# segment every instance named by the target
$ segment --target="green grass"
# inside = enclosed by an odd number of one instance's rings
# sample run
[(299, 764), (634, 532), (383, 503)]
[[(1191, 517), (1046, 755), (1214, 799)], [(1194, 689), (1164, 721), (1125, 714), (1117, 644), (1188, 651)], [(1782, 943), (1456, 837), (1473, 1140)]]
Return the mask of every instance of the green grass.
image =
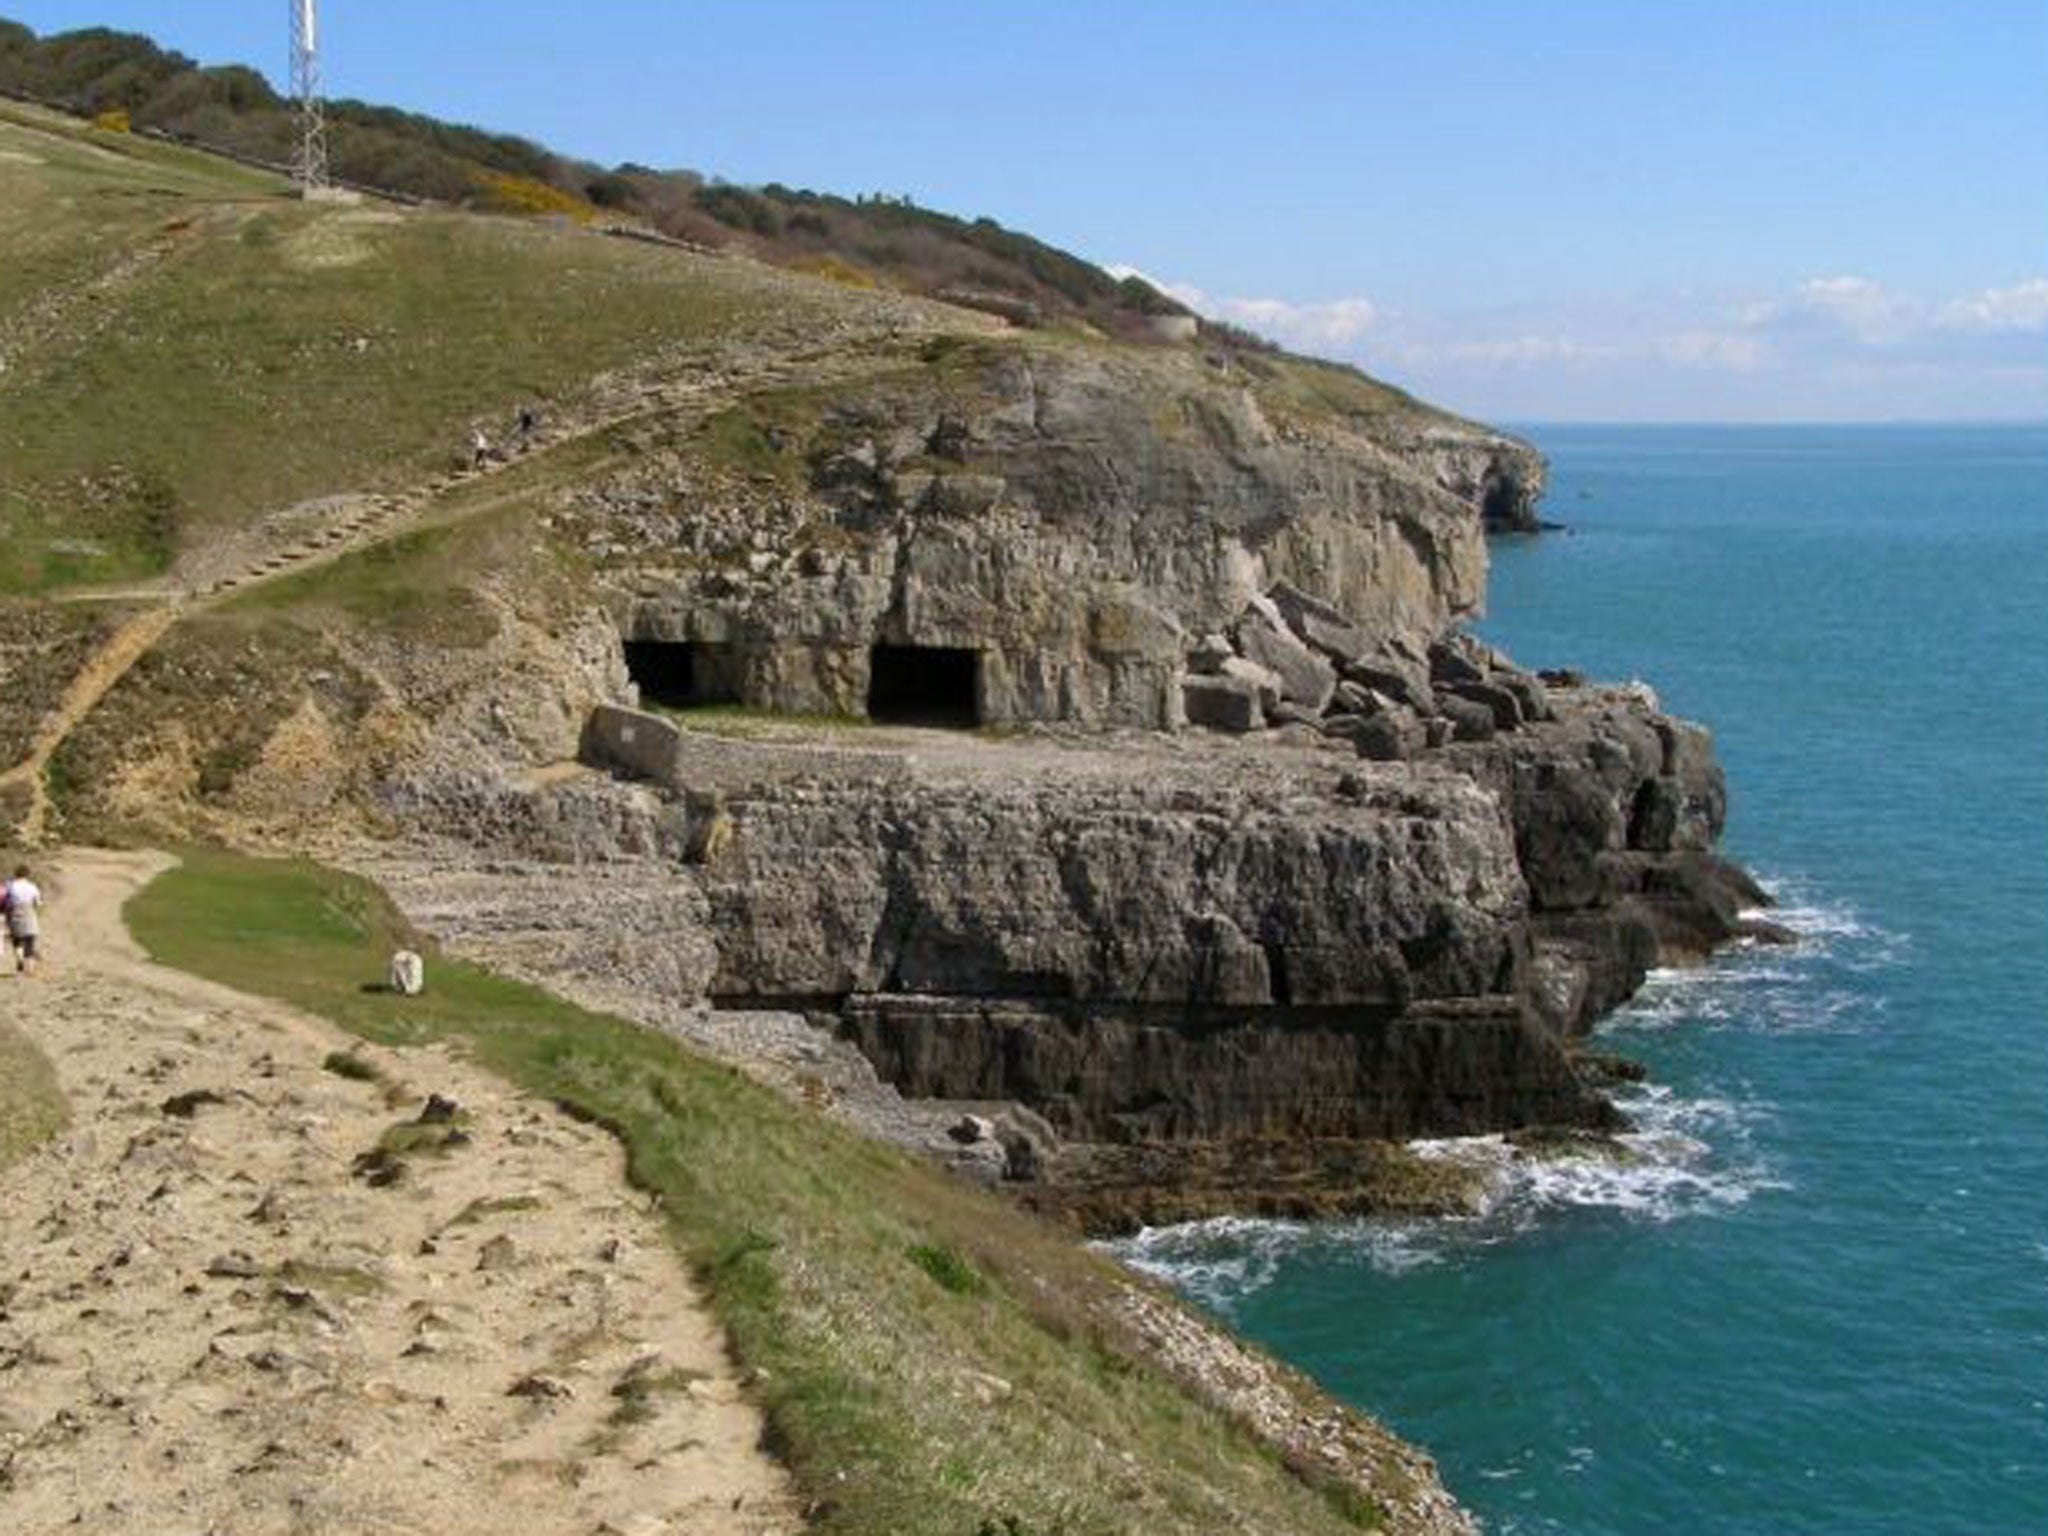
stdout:
[(927, 1274), (943, 1289), (955, 1295), (969, 1296), (984, 1294), (987, 1289), (986, 1282), (970, 1262), (952, 1248), (927, 1244), (916, 1244), (908, 1250), (908, 1258)]
[[(1109, 1305), (1125, 1282), (1106, 1261), (1002, 1202), (900, 1153), (863, 1140), (664, 1037), (426, 950), (430, 987), (412, 999), (368, 989), (397, 943), (420, 944), (370, 885), (316, 867), (196, 851), (130, 903), (128, 920), (155, 958), (321, 1014), (361, 1036), (395, 1048), (450, 1039), (514, 1083), (612, 1129), (625, 1143), (631, 1179), (659, 1195), (675, 1243), (701, 1281), (743, 1364), (755, 1372), (772, 1442), (817, 1510), (811, 1528), (827, 1533), (1130, 1532), (1356, 1531), (1358, 1513), (1284, 1468), (1273, 1453), (1138, 1359)], [(992, 1375), (1011, 1385), (1003, 1394), (974, 1391)]]
[(6, 1167), (26, 1152), (61, 1129), (68, 1122), (68, 1110), (49, 1063), (34, 1043), (6, 1022), (0, 1020), (0, 1170)]
[(505, 432), (519, 404), (565, 409), (599, 374), (640, 364), (674, 346), (713, 348), (754, 333), (798, 335), (812, 307), (823, 317), (834, 302), (827, 286), (792, 284), (750, 266), (600, 237), (543, 222), (384, 207), (307, 205), (285, 196), (277, 179), (123, 135), (98, 134), (33, 111), (0, 114), (0, 352), (12, 353), (0, 382), (0, 591), (32, 592), (146, 575), (166, 564), (173, 544), (313, 496), (410, 485), (460, 460), (473, 419)]
[(463, 581), (477, 573), (462, 557), (475, 554), (475, 543), (459, 528), (429, 527), (374, 542), (338, 558), (252, 588), (224, 606), (231, 613), (264, 614), (295, 610), (313, 617), (336, 616), (412, 641), (453, 649), (484, 647), (497, 635), (497, 619), (480, 595)]
[(322, 1063), (324, 1070), (349, 1080), (368, 1083), (382, 1083), (384, 1075), (376, 1065), (360, 1056), (346, 1051), (334, 1051), (327, 1054)]
[(1287, 355), (1254, 357), (1243, 362), (1253, 381), (1253, 392), (1270, 414), (1283, 419), (1341, 419), (1361, 427), (1392, 420), (1424, 424), (1432, 422), (1455, 425), (1459, 420), (1349, 366)]

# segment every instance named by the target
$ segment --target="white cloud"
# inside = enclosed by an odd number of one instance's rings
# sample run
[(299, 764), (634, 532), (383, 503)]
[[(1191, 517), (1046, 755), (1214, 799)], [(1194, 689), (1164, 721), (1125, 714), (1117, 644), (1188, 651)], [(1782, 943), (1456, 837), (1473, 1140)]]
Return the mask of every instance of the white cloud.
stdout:
[(1944, 325), (1963, 330), (2033, 333), (2048, 330), (2048, 278), (2037, 278), (2001, 289), (1987, 289), (1952, 301), (1941, 308), (1939, 318)]
[(1833, 316), (1852, 328), (1862, 330), (1882, 327), (1897, 319), (1905, 310), (1904, 303), (1876, 281), (1856, 275), (1843, 275), (1809, 280), (1798, 289), (1798, 303), (1811, 311)]
[(1771, 359), (1771, 349), (1760, 337), (1738, 332), (1707, 328), (1684, 330), (1663, 338), (1656, 347), (1662, 357), (1673, 364), (1735, 372), (1751, 372), (1767, 366)]
[(1861, 276), (1848, 274), (1810, 279), (1788, 294), (1770, 297), (1744, 306), (1737, 317), (1741, 327), (1754, 331), (1832, 330), (1878, 346), (1906, 338), (1924, 319), (1923, 308), (1891, 292), (1883, 284)]
[(1435, 344), (1417, 344), (1404, 349), (1412, 355), (1495, 368), (1520, 368), (1584, 364), (1615, 355), (1614, 347), (1558, 335), (1524, 334), (1512, 336)]
[(1299, 302), (1273, 297), (1237, 297), (1212, 295), (1193, 285), (1161, 281), (1134, 267), (1113, 264), (1105, 269), (1118, 280), (1135, 275), (1203, 316), (1251, 330), (1285, 345), (1309, 350), (1340, 349), (1355, 343), (1382, 318), (1380, 308), (1364, 296), (1347, 296), (1324, 302)]
[(1487, 310), (1392, 310), (1359, 296), (1314, 304), (1277, 297), (1220, 297), (1188, 284), (1152, 282), (1200, 313), (1259, 332), (1296, 349), (1351, 361), (1429, 397), (1468, 412), (1534, 419), (1859, 419), (2038, 416), (2048, 409), (2048, 360), (2040, 341), (2048, 329), (2048, 275), (1949, 296), (1908, 293), (1862, 273), (1840, 272), (1790, 284), (1773, 294), (1678, 292), (1529, 302)]

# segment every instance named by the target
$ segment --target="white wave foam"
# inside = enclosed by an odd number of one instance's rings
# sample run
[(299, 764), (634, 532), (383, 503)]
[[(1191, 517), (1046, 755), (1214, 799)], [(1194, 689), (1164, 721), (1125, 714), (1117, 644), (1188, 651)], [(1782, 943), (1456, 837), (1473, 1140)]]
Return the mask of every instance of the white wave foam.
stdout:
[(1707, 1027), (1783, 1032), (1852, 1032), (1866, 1028), (1886, 1009), (1883, 995), (1856, 978), (1898, 962), (1909, 939), (1869, 921), (1850, 906), (1824, 899), (1791, 881), (1766, 882), (1785, 897), (1785, 904), (1757, 912), (1795, 934), (1792, 947), (1739, 943), (1700, 968), (1652, 970), (1636, 998), (1603, 1027), (1618, 1032)]
[[(1451, 1262), (1579, 1210), (1628, 1221), (1661, 1223), (1731, 1211), (1763, 1192), (1791, 1187), (1758, 1147), (1757, 1128), (1772, 1119), (1770, 1106), (1712, 1093), (1683, 1098), (1667, 1086), (1643, 1083), (1616, 1096), (1635, 1129), (1601, 1145), (1529, 1153), (1498, 1136), (1417, 1141), (1409, 1145), (1417, 1156), (1460, 1162), (1482, 1174), (1480, 1207), (1471, 1215), (1423, 1220), (1379, 1219), (1322, 1224), (1230, 1219), (1149, 1231), (1109, 1247), (1123, 1259), (1221, 1310), (1270, 1284), (1288, 1262), (1358, 1263), (1391, 1277)], [(1718, 1028), (1789, 1032), (1864, 1029), (1884, 1009), (1884, 999), (1869, 988), (1845, 985), (1841, 970), (1856, 972), (1894, 963), (1908, 941), (1793, 878), (1764, 882), (1779, 904), (1759, 913), (1798, 936), (1796, 946), (1739, 945), (1702, 968), (1653, 970), (1637, 998), (1603, 1028), (1617, 1032)]]
[(1771, 1117), (1767, 1106), (1717, 1097), (1684, 1098), (1657, 1084), (1633, 1089), (1621, 1102), (1636, 1128), (1606, 1145), (1536, 1153), (1517, 1148), (1500, 1135), (1410, 1142), (1411, 1151), (1424, 1158), (1458, 1162), (1482, 1174), (1485, 1190), (1479, 1209), (1469, 1215), (1421, 1219), (1376, 1218), (1321, 1224), (1228, 1218), (1154, 1229), (1106, 1246), (1121, 1259), (1221, 1312), (1272, 1283), (1288, 1262), (1362, 1266), (1389, 1278), (1460, 1261), (1575, 1210), (1598, 1212), (1624, 1220), (1660, 1223), (1733, 1209), (1762, 1191), (1789, 1187), (1753, 1149), (1751, 1130)]
[(1908, 935), (1885, 928), (1868, 918), (1852, 905), (1828, 895), (1802, 876), (1766, 876), (1758, 881), (1775, 904), (1743, 913), (1786, 928), (1800, 940), (1805, 950), (1817, 949), (1859, 969), (1896, 963), (1911, 940)]
[(1282, 1258), (1309, 1238), (1311, 1228), (1301, 1223), (1234, 1217), (1225, 1217), (1161, 1228), (1147, 1228), (1130, 1237), (1103, 1245), (1124, 1262), (1223, 1312), (1234, 1301), (1264, 1288), (1274, 1277)]
[(1602, 1210), (1658, 1222), (1740, 1205), (1760, 1190), (1786, 1187), (1752, 1150), (1751, 1127), (1769, 1118), (1765, 1107), (1717, 1097), (1686, 1099), (1659, 1085), (1642, 1085), (1617, 1099), (1635, 1127), (1604, 1145), (1591, 1143), (1559, 1151), (1524, 1152), (1497, 1138), (1484, 1138), (1424, 1154), (1467, 1157), (1488, 1168), (1493, 1191), (1483, 1216), (1495, 1224), (1525, 1231), (1553, 1213), (1572, 1208)]

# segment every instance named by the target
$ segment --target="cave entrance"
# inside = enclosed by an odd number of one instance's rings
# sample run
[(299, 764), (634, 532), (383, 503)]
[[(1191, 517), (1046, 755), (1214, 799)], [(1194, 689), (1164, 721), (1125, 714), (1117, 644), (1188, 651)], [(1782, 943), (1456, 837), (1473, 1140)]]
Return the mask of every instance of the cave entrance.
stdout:
[(629, 640), (622, 643), (628, 674), (638, 687), (643, 704), (675, 709), (739, 702), (734, 649), (728, 645), (693, 642)]
[(1514, 480), (1495, 477), (1488, 480), (1483, 488), (1481, 508), (1483, 527), (1490, 531), (1523, 531), (1530, 526), (1522, 488)]
[(871, 650), (867, 713), (875, 722), (971, 729), (980, 723), (979, 690), (981, 653), (967, 648), (877, 645)]

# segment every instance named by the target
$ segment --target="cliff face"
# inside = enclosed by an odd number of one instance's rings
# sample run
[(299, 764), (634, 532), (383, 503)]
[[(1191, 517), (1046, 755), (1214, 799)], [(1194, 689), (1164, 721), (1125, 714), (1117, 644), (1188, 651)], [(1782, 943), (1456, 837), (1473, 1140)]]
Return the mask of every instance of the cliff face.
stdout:
[[(1394, 1136), (1486, 1128), (1505, 1116), (1584, 1122), (1598, 1114), (1558, 1053), (1515, 1020), (1524, 899), (1508, 830), (1491, 799), (1454, 778), (1419, 791), (1313, 760), (1256, 773), (1221, 762), (1174, 763), (1142, 752), (1092, 783), (1057, 750), (998, 785), (838, 785), (797, 793), (764, 785), (728, 799), (729, 838), (701, 872), (722, 950), (715, 986), (725, 1003), (776, 1001), (831, 1012), (885, 1077), (916, 1096), (1024, 1101), (1077, 1139), (1212, 1138), (1239, 1135)], [(1478, 1000), (1491, 1016), (1449, 1023), (1436, 1005)]]
[[(187, 626), (121, 683), (65, 751), (79, 810), (131, 819), (186, 784), (216, 823), (275, 837), (340, 808), (481, 876), (444, 924), (531, 973), (712, 1010), (801, 1009), (908, 1095), (1022, 1104), (1063, 1143), (1219, 1149), (1252, 1137), (1328, 1143), (1615, 1121), (1573, 1042), (1660, 958), (1693, 958), (1735, 933), (1757, 893), (1711, 855), (1725, 796), (1704, 732), (1660, 714), (1644, 694), (1531, 674), (1454, 632), (1483, 594), (1486, 521), (1527, 509), (1542, 468), (1526, 445), (1421, 409), (1339, 369), (1037, 338), (923, 335), (771, 371), (674, 384), (608, 428), (599, 469), (541, 484), (534, 506), (435, 556), (465, 576), (464, 599), (420, 597), (403, 633), (337, 616), (385, 611), (352, 588), (310, 589), (289, 631), (253, 615)], [(754, 721), (751, 743), (633, 711), (639, 700), (1002, 728), (967, 733)], [(1028, 1136), (1010, 1171), (1043, 1171), (1058, 1161)], [(634, 872), (585, 891), (586, 868)]]
[[(1370, 760), (1349, 737), (1298, 725), (1247, 737), (1037, 732), (1006, 740), (922, 731), (760, 724), (735, 741), (625, 710), (601, 713), (585, 738), (591, 759), (630, 765), (641, 786), (572, 781), (536, 790), (449, 774), (396, 788), (386, 807), (403, 824), (461, 832), (490, 859), (468, 876), (434, 875), (433, 923), (526, 973), (713, 1012), (724, 1048), (739, 1050), (761, 1010), (798, 1010), (855, 1048), (882, 1079), (913, 1098), (1021, 1104), (1031, 1113), (971, 1156), (974, 1169), (1051, 1185), (1044, 1198), (1094, 1225), (1233, 1209), (1350, 1210), (1397, 1198), (1360, 1142), (1544, 1126), (1613, 1129), (1601, 1063), (1581, 1059), (1577, 1041), (1657, 964), (1687, 961), (1745, 931), (1762, 893), (1713, 854), (1725, 792), (1704, 731), (1660, 713), (1645, 690), (1531, 677), (1483, 646), (1438, 646), (1435, 670), (1457, 676), (1426, 687), (1414, 724), (1467, 730), (1398, 762)], [(1468, 705), (1489, 689), (1503, 709), (1483, 731)], [(609, 870), (564, 890), (565, 860)], [(1534, 709), (1507, 719), (1518, 694)]]
[(1525, 442), (1502, 435), (1429, 426), (1412, 433), (1406, 450), (1426, 466), (1438, 484), (1461, 502), (1478, 509), (1486, 533), (1534, 533), (1543, 526), (1536, 511), (1546, 485), (1548, 471), (1540, 455)]
[(649, 537), (624, 560), (611, 603), (628, 640), (694, 644), (726, 699), (775, 710), (858, 715), (867, 709), (873, 645), (969, 649), (977, 655), (973, 712), (984, 723), (1044, 720), (1168, 729), (1180, 723), (1178, 677), (1190, 638), (1233, 619), (1251, 595), (1282, 579), (1322, 595), (1377, 633), (1425, 643), (1480, 602), (1486, 562), (1478, 507), (1503, 484), (1528, 487), (1533, 456), (1508, 440), (1442, 420), (1421, 459), (1407, 452), (1406, 428), (1302, 410), (1234, 362), (1181, 349), (1127, 350), (1010, 343), (964, 346), (861, 389), (763, 403), (722, 429), (758, 445), (754, 467), (783, 478), (777, 512), (725, 508), (673, 460), (596, 494), (580, 513), (592, 525), (616, 526), (620, 509), (673, 506), (672, 518), (643, 518)]
[[(396, 786), (386, 808), (401, 823), (462, 833), (492, 859), (433, 919), (529, 973), (715, 1009), (739, 1021), (761, 1010), (800, 1010), (855, 1047), (881, 1078), (914, 1098), (1018, 1102), (1043, 1119), (1010, 1136), (994, 1166), (1018, 1178), (1094, 1177), (1077, 1146), (1181, 1148), (1176, 1160), (1149, 1162), (1146, 1191), (1067, 1206), (1111, 1225), (1131, 1212), (1236, 1209), (1252, 1197), (1230, 1168), (1272, 1180), (1276, 1141), (1311, 1150), (1283, 1182), (1296, 1191), (1357, 1178), (1359, 1140), (1486, 1132), (1538, 1125), (1609, 1129), (1617, 1119), (1576, 1044), (1592, 1021), (1632, 993), (1652, 964), (1690, 960), (1743, 931), (1762, 894), (1709, 851), (1722, 821), (1724, 786), (1703, 730), (1660, 713), (1645, 690), (1526, 675), (1483, 646), (1439, 645), (1416, 708), (1386, 702), (1379, 719), (1424, 738), (1407, 761), (1373, 761), (1348, 737), (1298, 725), (1250, 737), (1032, 733), (1006, 740), (943, 733), (761, 724), (743, 741), (706, 736), (631, 710), (602, 712), (585, 737), (591, 759), (629, 766), (645, 787), (575, 781), (535, 790), (450, 774)], [(1157, 1204), (1159, 1180), (1204, 1165), (1204, 1189)], [(617, 871), (564, 895), (563, 861)]]
[[(1543, 715), (1395, 763), (1360, 762), (1350, 739), (1298, 732), (1283, 745), (962, 745), (821, 757), (737, 752), (713, 768), (700, 748), (652, 764), (697, 791), (675, 835), (705, 896), (718, 960), (704, 987), (724, 1006), (797, 1006), (833, 1018), (887, 1079), (916, 1096), (1023, 1101), (1081, 1140), (1411, 1136), (1471, 1133), (1544, 1122), (1603, 1127), (1613, 1115), (1573, 1064), (1573, 1040), (1638, 986), (1651, 964), (1695, 958), (1737, 933), (1760, 892), (1707, 851), (1720, 828), (1725, 792), (1704, 731), (1660, 714), (1642, 692), (1560, 680), (1542, 691)], [(1505, 695), (1508, 662), (1473, 646), (1464, 652)]]

